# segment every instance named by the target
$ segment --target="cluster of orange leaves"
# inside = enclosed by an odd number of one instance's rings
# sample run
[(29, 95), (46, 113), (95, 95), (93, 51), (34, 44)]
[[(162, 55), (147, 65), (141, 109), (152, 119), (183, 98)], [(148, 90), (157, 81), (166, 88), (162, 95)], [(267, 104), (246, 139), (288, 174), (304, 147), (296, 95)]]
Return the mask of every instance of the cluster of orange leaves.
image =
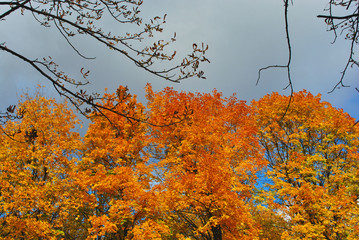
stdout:
[[(149, 84), (146, 88), (148, 102), (146, 107), (140, 103), (124, 87), (120, 87), (115, 94), (105, 94), (101, 105), (114, 111), (93, 112), (90, 117), (91, 122), (84, 138), (78, 132), (80, 123), (67, 105), (39, 96), (23, 98), (17, 109), (25, 114), (21, 120), (7, 122), (0, 136), (0, 239), (214, 239), (358, 239), (359, 196), (358, 128), (350, 116), (304, 91), (295, 94), (287, 114), (283, 117), (289, 98), (273, 93), (249, 104), (234, 97), (225, 98), (215, 90), (211, 94), (177, 92), (170, 88), (155, 93)], [(258, 176), (264, 175), (268, 182), (267, 186), (257, 184)], [(130, 118), (124, 118), (114, 112), (120, 112)]]

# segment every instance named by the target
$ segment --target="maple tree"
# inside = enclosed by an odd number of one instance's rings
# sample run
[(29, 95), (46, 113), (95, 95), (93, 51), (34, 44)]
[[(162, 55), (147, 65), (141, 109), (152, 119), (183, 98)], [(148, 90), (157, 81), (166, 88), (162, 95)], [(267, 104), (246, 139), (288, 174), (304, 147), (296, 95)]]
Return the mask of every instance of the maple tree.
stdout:
[[(107, 239), (153, 239), (166, 233), (167, 229), (160, 226), (154, 219), (156, 215), (156, 210), (153, 206), (156, 200), (154, 195), (150, 190), (150, 175), (151, 169), (148, 165), (148, 156), (144, 150), (149, 141), (146, 133), (149, 125), (139, 121), (129, 119), (145, 119), (144, 105), (136, 102), (136, 98), (128, 93), (127, 88), (120, 87), (115, 94), (105, 94), (104, 99), (101, 105), (116, 112), (92, 113), (90, 117), (92, 121), (84, 138), (84, 146), (82, 158), (78, 163), (78, 173), (75, 177), (76, 182), (83, 191), (82, 209), (78, 214), (78, 221), (84, 221), (87, 225), (89, 235), (88, 239), (96, 239), (101, 236)], [(120, 111), (130, 118), (124, 118), (115, 113)]]
[[(288, 97), (275, 93), (268, 95), (253, 103), (260, 132), (259, 136), (261, 144), (266, 150), (266, 157), (269, 162), (267, 175), (273, 183), (268, 186), (272, 191), (266, 198), (268, 206), (287, 219), (288, 227), (283, 230), (282, 239), (358, 239), (358, 224), (359, 208), (358, 201), (359, 197), (358, 186), (359, 174), (358, 149), (359, 143), (358, 126), (354, 124), (355, 120), (341, 110), (336, 109), (327, 102), (321, 101), (320, 95), (315, 96), (305, 91), (293, 94), (293, 100), (288, 109)], [(287, 112), (283, 118), (284, 111)]]
[[(105, 113), (99, 112), (91, 114), (91, 123), (85, 136), (82, 140), (78, 133), (71, 131), (78, 122), (66, 104), (57, 104), (54, 99), (48, 100), (38, 95), (19, 104), (18, 111), (24, 115), (18, 122), (9, 121), (2, 128), (0, 155), (1, 166), (0, 173), (1, 188), (0, 193), (0, 238), (5, 239), (155, 239), (161, 239), (170, 229), (160, 224), (156, 195), (150, 189), (151, 166), (147, 164), (148, 158), (144, 149), (148, 142), (146, 133), (148, 125), (137, 120), (145, 117), (144, 107), (131, 96), (123, 86), (114, 94), (105, 94), (101, 105), (112, 110)], [(134, 119), (124, 118), (117, 114), (115, 110), (125, 112)]]
[(69, 206), (76, 202), (75, 187), (70, 177), (75, 163), (74, 159), (81, 146), (79, 134), (72, 131), (78, 121), (75, 116), (65, 103), (57, 103), (53, 100), (48, 100), (38, 95), (33, 98), (27, 96), (23, 102), (19, 103), (18, 111), (23, 115), (22, 120), (7, 122), (0, 137), (0, 239), (56, 239), (64, 234), (63, 227), (68, 216)]
[(155, 156), (157, 160), (156, 169), (159, 195), (166, 215), (164, 221), (169, 225), (173, 232), (173, 236), (180, 239), (187, 237), (191, 239), (254, 239), (258, 233), (258, 228), (250, 213), (248, 203), (252, 196), (257, 173), (265, 163), (261, 155), (261, 151), (256, 138), (256, 128), (254, 119), (250, 117), (250, 110), (245, 102), (237, 100), (235, 96), (228, 98), (223, 98), (221, 94), (215, 90), (210, 94), (177, 92), (170, 88), (156, 93), (147, 85), (150, 119), (164, 127), (151, 127), (151, 135)]
[[(288, 97), (273, 93), (249, 105), (233, 96), (225, 98), (216, 89), (211, 93), (194, 93), (178, 92), (169, 87), (157, 93), (147, 84), (147, 107), (137, 101), (125, 87), (120, 86), (114, 94), (106, 93), (97, 104), (103, 108), (90, 114), (91, 122), (83, 138), (74, 130), (80, 123), (66, 104), (42, 97), (38, 93), (35, 97), (25, 96), (16, 109), (23, 118), (3, 123), (0, 134), (0, 239), (202, 239), (206, 240), (241, 239), (358, 239), (359, 196), (358, 127), (349, 115), (305, 91), (293, 94), (291, 108), (287, 108)], [(258, 186), (258, 177), (264, 173), (269, 180), (267, 186)], [(123, 118), (118, 112), (128, 116)]]

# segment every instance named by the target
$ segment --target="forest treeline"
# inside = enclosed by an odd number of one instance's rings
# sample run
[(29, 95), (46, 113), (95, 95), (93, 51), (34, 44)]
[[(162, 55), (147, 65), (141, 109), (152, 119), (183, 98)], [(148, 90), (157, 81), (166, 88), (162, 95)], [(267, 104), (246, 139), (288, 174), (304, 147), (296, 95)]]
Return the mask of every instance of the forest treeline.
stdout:
[(234, 95), (226, 99), (216, 89), (211, 93), (196, 93), (178, 92), (170, 88), (155, 93), (147, 84), (147, 105), (138, 102), (128, 89), (120, 86), (115, 94), (106, 93), (99, 105), (103, 107), (100, 112), (95, 110), (89, 115), (91, 122), (83, 138), (78, 131), (80, 122), (66, 102), (60, 102), (37, 95), (33, 96), (24, 95), (15, 110), (22, 118), (6, 122), (1, 126), (0, 143), (0, 239), (197, 239), (210, 240), (233, 239), (289, 239), (359, 239), (359, 164), (358, 147), (359, 125), (346, 113), (306, 91), (294, 93), (288, 109), (289, 97), (273, 93), (250, 103), (238, 100)]

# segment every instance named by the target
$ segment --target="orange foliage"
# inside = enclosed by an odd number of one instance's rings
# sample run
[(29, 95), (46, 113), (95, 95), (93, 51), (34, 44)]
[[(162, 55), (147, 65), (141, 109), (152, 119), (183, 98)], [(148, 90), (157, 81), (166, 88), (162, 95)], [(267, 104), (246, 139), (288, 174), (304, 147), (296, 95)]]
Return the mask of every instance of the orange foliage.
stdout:
[(283, 232), (282, 239), (358, 239), (359, 235), (357, 230), (359, 213), (358, 198), (359, 163), (358, 158), (359, 137), (358, 126), (354, 125), (355, 120), (341, 110), (336, 109), (326, 102), (322, 102), (319, 96), (315, 96), (303, 91), (293, 95), (293, 99), (287, 113), (283, 118), (290, 97), (281, 96), (276, 93), (266, 96), (257, 102), (253, 102), (260, 131), (260, 140), (266, 151), (266, 156), (269, 161), (269, 167), (268, 176), (274, 181), (271, 187), (275, 201), (267, 201), (270, 205), (282, 213), (288, 220), (290, 227)]
[(180, 93), (168, 88), (161, 92), (155, 94), (149, 85), (147, 87), (150, 119), (163, 127), (152, 127), (152, 142), (156, 144), (155, 148), (157, 158), (158, 188), (163, 209), (166, 213), (166, 220), (177, 236), (194, 237), (202, 239), (254, 239), (258, 230), (249, 212), (248, 201), (252, 195), (257, 172), (263, 165), (260, 149), (255, 136), (256, 132), (255, 121), (249, 116), (250, 110), (244, 102), (239, 101), (233, 96), (227, 99), (223, 98), (219, 92), (215, 91), (211, 94)]
[(9, 122), (2, 128), (11, 138), (3, 134), (0, 135), (0, 192), (0, 238), (5, 239), (56, 239), (64, 234), (62, 228), (68, 216), (69, 206), (73, 199), (75, 188), (72, 181), (69, 177), (72, 173), (75, 162), (74, 156), (81, 147), (79, 134), (71, 131), (77, 122), (74, 115), (65, 103), (59, 104), (39, 96), (32, 98), (26, 96), (26, 100), (19, 104), (18, 111), (24, 110), (24, 117), (19, 122)]
[[(238, 239), (358, 239), (359, 194), (358, 127), (350, 116), (305, 91), (295, 94), (287, 114), (283, 117), (289, 98), (272, 93), (249, 106), (235, 97), (225, 98), (215, 90), (210, 94), (177, 92), (170, 88), (155, 93), (149, 84), (146, 89), (148, 101), (147, 108), (137, 101), (135, 96), (130, 95), (127, 88), (120, 87), (115, 94), (105, 94), (100, 104), (102, 110), (93, 112), (90, 118), (91, 122), (85, 136), (81, 138), (74, 130), (78, 120), (65, 103), (57, 103), (39, 96), (32, 98), (26, 97), (17, 110), (25, 115), (17, 121), (9, 121), (1, 127), (0, 142), (0, 239), (183, 239), (203, 239), (207, 240)], [(256, 183), (257, 175), (268, 165), (267, 176), (273, 183), (267, 187), (268, 192), (259, 194)]]
[[(99, 236), (114, 239), (128, 239), (142, 233), (137, 226), (146, 221), (148, 217), (154, 214), (152, 206), (154, 196), (150, 191), (149, 175), (151, 170), (147, 163), (149, 159), (143, 148), (148, 144), (147, 125), (139, 121), (124, 118), (111, 111), (96, 112), (91, 117), (92, 122), (84, 138), (83, 158), (78, 163), (78, 173), (75, 178), (77, 183), (83, 191), (82, 202), (83, 206), (79, 213), (79, 221), (88, 222), (89, 239), (95, 239)], [(128, 93), (127, 88), (120, 87), (116, 94), (105, 94), (102, 106), (123, 113), (135, 119), (144, 119), (144, 108), (141, 103), (137, 103), (135, 98)], [(150, 226), (154, 225), (145, 223)]]

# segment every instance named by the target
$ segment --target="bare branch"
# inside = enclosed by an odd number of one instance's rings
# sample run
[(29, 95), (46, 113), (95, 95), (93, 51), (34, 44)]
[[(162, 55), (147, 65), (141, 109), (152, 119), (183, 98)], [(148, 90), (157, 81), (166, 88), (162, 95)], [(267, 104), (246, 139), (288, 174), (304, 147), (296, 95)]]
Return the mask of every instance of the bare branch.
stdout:
[(284, 118), (284, 117), (288, 111), (289, 108), (292, 100), (294, 90), (290, 72), (290, 68), (292, 56), (292, 50), (289, 32), (288, 14), (289, 0), (284, 0), (284, 7), (285, 27), (286, 37), (287, 41), (288, 55), (288, 60), (286, 65), (272, 65), (259, 69), (258, 74), (258, 78), (256, 84), (258, 85), (262, 71), (265, 70), (272, 68), (286, 68), (287, 70), (287, 74), (288, 84), (284, 89), (290, 88), (290, 96), (288, 104), (282, 118)]
[(332, 19), (349, 19), (355, 17), (359, 17), (359, 13), (355, 13), (357, 14), (353, 14), (345, 16), (338, 16), (324, 15), (320, 15), (316, 16), (319, 18)]
[[(78, 94), (72, 91), (66, 87), (57, 79), (55, 79), (41, 69), (37, 64), (44, 65), (36, 60), (31, 60), (21, 55), (16, 52), (5, 47), (0, 45), (0, 49), (9, 53), (26, 62), (38, 71), (38, 72), (52, 83), (59, 94), (60, 95), (65, 97), (69, 99), (74, 106), (78, 108), (84, 103), (90, 106), (102, 115), (105, 116), (104, 111), (108, 111), (109, 112), (114, 113), (127, 119), (131, 122), (132, 121), (145, 123), (151, 125), (151, 126), (162, 127), (168, 126), (179, 123), (185, 120), (186, 116), (179, 120), (180, 121), (173, 122), (166, 124), (160, 125), (153, 123), (149, 122), (145, 119), (137, 118), (130, 115), (127, 115), (110, 108), (101, 105), (95, 102), (93, 97), (91, 95), (87, 97), (84, 95)], [(55, 73), (49, 71), (53, 74)]]
[[(62, 24), (67, 24), (76, 29), (80, 34), (84, 33), (110, 48), (111, 49), (115, 50), (124, 55), (139, 67), (154, 75), (169, 81), (177, 83), (184, 79), (186, 79), (195, 76), (202, 78), (202, 71), (197, 71), (199, 62), (204, 62), (205, 60), (204, 55), (208, 47), (198, 48), (194, 48), (192, 54), (188, 55), (188, 58), (185, 58), (182, 63), (164, 71), (159, 71), (148, 68), (153, 64), (153, 59), (166, 60), (172, 60), (173, 57), (170, 57), (163, 54), (159, 54), (167, 44), (155, 43), (153, 47), (145, 48), (145, 51), (134, 49), (121, 38), (113, 36), (103, 33), (101, 29), (94, 29), (88, 26), (86, 27), (78, 23), (65, 18), (59, 14), (54, 14), (49, 11), (39, 10), (30, 6), (23, 6), (22, 8), (31, 12), (47, 18), (48, 19), (59, 22), (63, 30), (67, 30)], [(148, 56), (148, 58), (144, 60), (139, 60), (124, 50), (116, 46), (115, 43), (119, 43), (132, 51), (137, 56)], [(162, 31), (159, 24), (147, 27), (147, 31), (142, 32), (144, 33), (154, 30), (157, 31)], [(180, 75), (173, 74), (169, 75), (169, 73), (178, 69), (180, 70)], [(187, 67), (192, 69), (190, 71), (184, 71)], [(49, 24), (45, 22), (44, 25)]]
[[(169, 81), (178, 83), (182, 80), (196, 76), (200, 78), (205, 78), (202, 71), (198, 69), (201, 62), (210, 61), (203, 56), (209, 47), (202, 44), (202, 48), (193, 43), (193, 52), (187, 55), (180, 63), (166, 69), (156, 70), (155, 63), (159, 61), (172, 61), (177, 53), (169, 54), (165, 53), (165, 47), (175, 40), (175, 36), (169, 41), (160, 40), (153, 43), (153, 45), (142, 47), (135, 47), (129, 42), (132, 41), (139, 43), (147, 36), (149, 38), (153, 37), (155, 32), (162, 32), (162, 26), (165, 22), (166, 14), (163, 18), (159, 17), (153, 18), (150, 23), (142, 24), (142, 20), (139, 16), (140, 11), (138, 7), (142, 4), (142, 0), (101, 0), (97, 1), (85, 0), (72, 1), (64, 0), (43, 1), (41, 0), (14, 0), (0, 2), (0, 6), (9, 6), (8, 10), (0, 15), (0, 20), (5, 20), (4, 18), (15, 11), (30, 12), (39, 24), (46, 27), (56, 27), (61, 35), (75, 52), (84, 59), (94, 59), (85, 56), (76, 48), (70, 40), (70, 37), (77, 35), (83, 35), (94, 39), (101, 44), (123, 55), (137, 66), (154, 75)], [(28, 63), (46, 79), (51, 82), (60, 96), (65, 96), (81, 113), (85, 114), (88, 109), (82, 112), (83, 104), (88, 105), (101, 114), (107, 111), (115, 113), (116, 110), (106, 108), (95, 102), (100, 99), (94, 95), (83, 95), (75, 91), (71, 91), (71, 86), (79, 87), (88, 83), (87, 76), (88, 72), (81, 72), (86, 82), (82, 82), (69, 77), (65, 72), (57, 70), (58, 66), (50, 57), (47, 58), (31, 60), (15, 50), (10, 49), (5, 43), (0, 43), (0, 50), (4, 51)], [(125, 33), (121, 36), (114, 35), (110, 32), (105, 32), (96, 24), (105, 14), (121, 24), (135, 24), (143, 29), (134, 33)], [(147, 122), (147, 119), (137, 119), (122, 113), (116, 113), (132, 121), (145, 122), (154, 126), (158, 126), (156, 124)]]
[[(330, 0), (329, 5), (329, 15), (318, 15), (317, 18), (325, 18), (325, 21), (330, 27), (329, 31), (333, 31), (335, 36), (333, 43), (337, 40), (337, 29), (341, 28), (340, 34), (345, 34), (345, 39), (351, 40), (349, 56), (345, 66), (342, 72), (341, 71), (341, 76), (339, 80), (332, 89), (329, 93), (331, 93), (336, 89), (340, 87), (350, 87), (344, 84), (344, 80), (347, 70), (348, 72), (349, 67), (354, 65), (359, 66), (357, 62), (354, 57), (354, 49), (358, 41), (358, 35), (359, 11), (358, 6), (353, 8), (352, 13), (347, 15), (341, 16), (333, 16), (333, 7), (345, 7), (345, 11), (349, 11), (352, 1), (352, 0), (344, 2), (338, 2), (335, 0)], [(336, 23), (335, 20), (342, 20)]]
[(25, 5), (26, 4), (30, 2), (32, 0), (26, 0), (20, 4), (16, 2), (17, 3), (13, 2), (4, 2), (7, 3), (3, 5), (15, 5), (15, 7), (13, 7), (9, 10), (3, 14), (1, 16), (0, 14), (0, 19), (3, 19), (4, 18), (13, 12), (14, 12), (20, 8), (24, 7)]
[(74, 46), (73, 45), (68, 38), (63, 32), (59, 26), (58, 25), (56, 21), (54, 21), (54, 23), (56, 27), (60, 33), (71, 47), (78, 55), (85, 59), (92, 60), (97, 58), (95, 57), (87, 57), (80, 53), (78, 49)]

